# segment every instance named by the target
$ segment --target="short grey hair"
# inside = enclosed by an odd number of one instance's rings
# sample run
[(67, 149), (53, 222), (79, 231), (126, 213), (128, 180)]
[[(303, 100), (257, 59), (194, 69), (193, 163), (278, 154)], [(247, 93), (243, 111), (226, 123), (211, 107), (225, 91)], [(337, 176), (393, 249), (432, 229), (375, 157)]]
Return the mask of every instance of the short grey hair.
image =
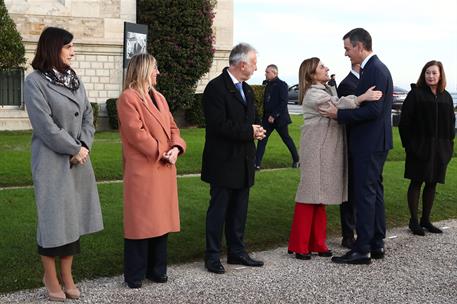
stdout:
[(273, 64), (271, 64), (267, 66), (266, 69), (270, 69), (276, 74), (278, 74), (278, 69), (277, 65)]
[(230, 53), (229, 58), (229, 62), (230, 66), (234, 66), (241, 62), (248, 62), (248, 53), (253, 52), (257, 53), (256, 49), (251, 46), (250, 44), (246, 43), (240, 43), (234, 47), (233, 48)]

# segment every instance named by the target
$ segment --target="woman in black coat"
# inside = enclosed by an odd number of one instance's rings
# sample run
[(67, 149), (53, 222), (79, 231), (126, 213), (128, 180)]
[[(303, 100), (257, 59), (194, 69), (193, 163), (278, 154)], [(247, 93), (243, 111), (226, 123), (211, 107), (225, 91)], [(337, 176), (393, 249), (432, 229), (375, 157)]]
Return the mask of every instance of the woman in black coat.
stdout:
[[(453, 155), (453, 142), (455, 135), (455, 117), (451, 95), (445, 90), (446, 84), (446, 79), (442, 63), (438, 61), (429, 61), (423, 68), (417, 83), (411, 85), (411, 90), (408, 94), (403, 104), (399, 128), (402, 144), (406, 152), (405, 172), (404, 177), (411, 180), (407, 196), (411, 216), (409, 227), (415, 235), (424, 235), (424, 228), (432, 233), (443, 233), (440, 229), (431, 224), (430, 215), (435, 195), (436, 183), (444, 184), (447, 166)], [(417, 216), (421, 186), (425, 183), (422, 195), (423, 209), (420, 224)]]

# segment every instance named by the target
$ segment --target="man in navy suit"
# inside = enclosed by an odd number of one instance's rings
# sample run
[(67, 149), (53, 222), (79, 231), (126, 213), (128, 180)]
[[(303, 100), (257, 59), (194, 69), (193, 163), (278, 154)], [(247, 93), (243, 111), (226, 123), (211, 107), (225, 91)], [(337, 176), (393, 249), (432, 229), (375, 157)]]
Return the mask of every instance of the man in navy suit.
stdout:
[(372, 86), (383, 92), (383, 97), (377, 102), (366, 102), (356, 109), (337, 109), (333, 106), (321, 113), (336, 120), (349, 128), (348, 147), (351, 174), (350, 191), (351, 196), (349, 199), (354, 201), (356, 209), (356, 226), (357, 238), (352, 250), (341, 256), (331, 258), (334, 263), (357, 264), (371, 264), (371, 258), (380, 259), (384, 257), (384, 241), (386, 229), (385, 224), (384, 197), (382, 179), (382, 171), (389, 150), (393, 147), (392, 139), (391, 115), (393, 84), (391, 75), (388, 69), (372, 51), (372, 42), (370, 34), (364, 28), (355, 28), (343, 36), (345, 55), (349, 57), (352, 64), (361, 63), (361, 75), (357, 88), (356, 95), (361, 95)]
[[(351, 250), (355, 242), (354, 236), (355, 224), (355, 209), (353, 200), (349, 200), (340, 204), (340, 215), (342, 238), (342, 246), (347, 248)], [(360, 64), (351, 64), (351, 70), (347, 76), (341, 81), (337, 89), (338, 97), (341, 97), (351, 95), (355, 95), (359, 81)], [(352, 174), (349, 172), (349, 176)]]
[(256, 156), (256, 170), (260, 170), (261, 163), (269, 137), (274, 130), (276, 130), (280, 136), (282, 140), (286, 145), (290, 152), (292, 157), (292, 167), (297, 168), (299, 164), (299, 157), (294, 143), (288, 131), (288, 126), (291, 122), (287, 107), (288, 101), (288, 85), (278, 77), (278, 69), (276, 65), (271, 64), (266, 67), (265, 74), (267, 80), (264, 92), (264, 100), (263, 104), (264, 108), (264, 112), (262, 121), (262, 125), (266, 131), (266, 137), (262, 140), (258, 141)]

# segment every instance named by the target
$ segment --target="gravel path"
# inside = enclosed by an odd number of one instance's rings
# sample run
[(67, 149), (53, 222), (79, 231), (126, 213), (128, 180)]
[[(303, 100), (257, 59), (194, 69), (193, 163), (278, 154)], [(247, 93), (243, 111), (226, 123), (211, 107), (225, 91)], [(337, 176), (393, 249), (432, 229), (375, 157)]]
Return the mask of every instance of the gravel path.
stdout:
[[(287, 248), (279, 248), (274, 250), (254, 253), (256, 257), (265, 261), (265, 266), (261, 268), (249, 268), (225, 264), (227, 272), (222, 275), (208, 273), (203, 266), (203, 261), (169, 267), (169, 281), (166, 285), (144, 281), (143, 288), (134, 290), (128, 288), (124, 285), (122, 276), (85, 281), (78, 283), (83, 295), (80, 300), (66, 300), (76, 303), (321, 303), (457, 303), (457, 220), (449, 220), (436, 223), (445, 229), (443, 235), (434, 235), (427, 233), (425, 237), (413, 236), (405, 227), (389, 230), (386, 242), (386, 258), (382, 260), (374, 260), (371, 265), (338, 265), (330, 262), (329, 258), (314, 257), (308, 261), (298, 260), (287, 254)], [(44, 288), (26, 290), (10, 294), (0, 295), (0, 303), (47, 303)], [(346, 252), (339, 244), (339, 239), (331, 239), (328, 244), (338, 255)]]

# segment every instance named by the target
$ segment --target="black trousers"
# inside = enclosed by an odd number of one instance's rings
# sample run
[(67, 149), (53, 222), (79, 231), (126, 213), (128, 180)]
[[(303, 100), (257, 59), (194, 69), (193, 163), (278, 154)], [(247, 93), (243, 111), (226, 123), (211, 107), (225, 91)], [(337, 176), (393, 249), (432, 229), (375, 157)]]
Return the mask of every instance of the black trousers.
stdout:
[(296, 147), (288, 131), (288, 124), (279, 127), (274, 124), (267, 123), (263, 125), (263, 126), (266, 131), (266, 137), (262, 140), (258, 141), (257, 149), (256, 154), (256, 166), (260, 166), (265, 150), (269, 137), (274, 130), (276, 130), (287, 147), (291, 154), (293, 162), (298, 162), (299, 158)]
[(146, 275), (146, 277), (158, 277), (167, 274), (167, 240), (168, 234), (158, 237), (136, 240), (128, 239), (124, 239), (124, 280), (127, 282), (133, 282), (142, 281)]
[(210, 200), (206, 220), (206, 246), (205, 259), (210, 260), (216, 260), (220, 259), (220, 254), (222, 234), (225, 222), (225, 234), (227, 245), (228, 255), (235, 256), (245, 254), (244, 235), (248, 206), (249, 188), (235, 189), (231, 189), (210, 185)]
[(348, 178), (349, 201), (343, 202), (340, 206), (340, 214), (341, 230), (343, 239), (354, 239), (355, 223), (355, 210), (353, 194), (352, 190), (352, 159), (349, 155), (348, 160), (349, 171)]

